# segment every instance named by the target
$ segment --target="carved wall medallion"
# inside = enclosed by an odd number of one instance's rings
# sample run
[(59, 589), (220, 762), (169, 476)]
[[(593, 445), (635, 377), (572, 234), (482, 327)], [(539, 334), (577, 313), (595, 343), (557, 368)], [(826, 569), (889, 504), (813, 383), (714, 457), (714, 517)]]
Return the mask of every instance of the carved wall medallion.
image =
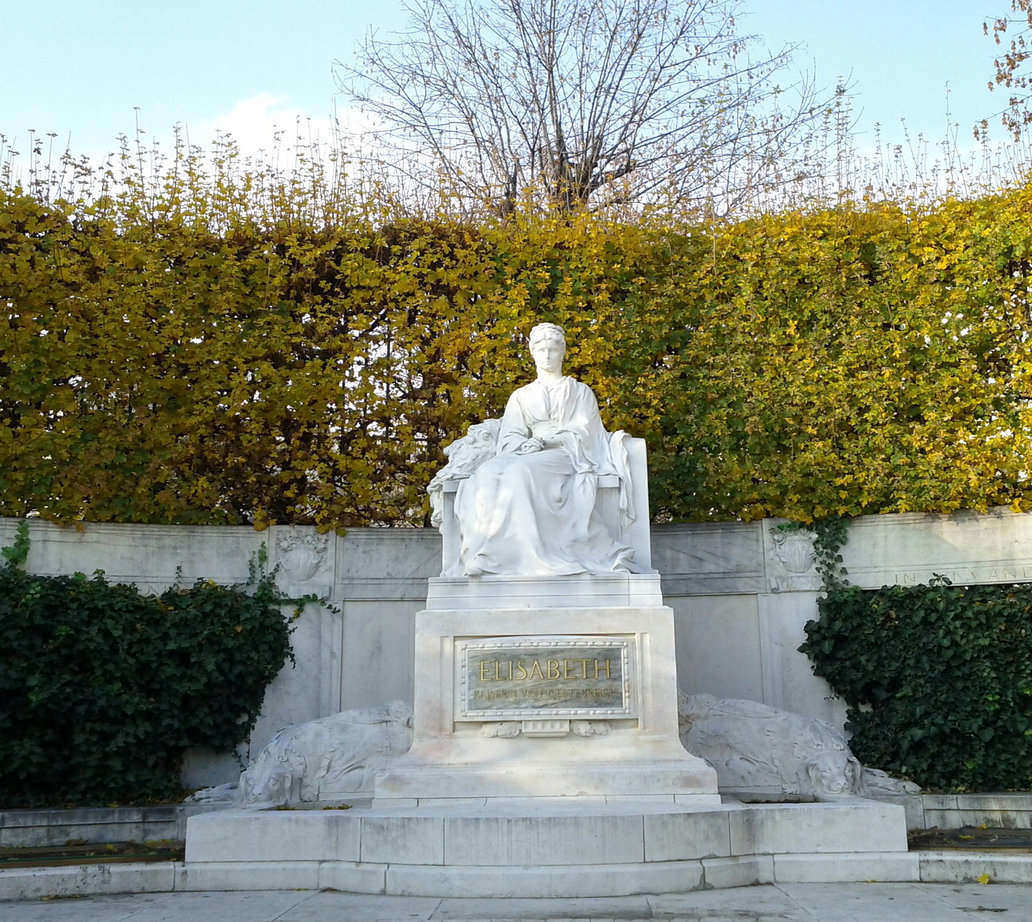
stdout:
[(311, 580), (325, 564), (329, 546), (329, 534), (320, 534), (313, 532), (301, 533), (287, 533), (278, 535), (276, 540), (277, 560), (285, 577), (293, 583), (302, 583)]
[(778, 560), (787, 571), (794, 574), (801, 574), (809, 572), (814, 566), (816, 558), (813, 543), (813, 533), (808, 530), (786, 530), (775, 528), (770, 531), (775, 554)]

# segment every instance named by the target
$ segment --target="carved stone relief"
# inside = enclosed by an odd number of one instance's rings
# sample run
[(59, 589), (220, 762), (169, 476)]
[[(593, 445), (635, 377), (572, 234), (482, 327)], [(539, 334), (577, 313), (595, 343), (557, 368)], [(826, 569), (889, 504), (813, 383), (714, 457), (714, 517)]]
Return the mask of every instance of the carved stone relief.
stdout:
[(272, 562), (279, 567), (280, 582), (288, 594), (306, 594), (329, 595), (331, 583), (330, 550), (331, 537), (330, 533), (322, 534), (310, 529), (284, 527), (274, 529)]
[(741, 699), (720, 699), (703, 694), (689, 696), (679, 693), (680, 740), (689, 751), (707, 760), (717, 772), (721, 790), (809, 800), (851, 795), (917, 793), (917, 785), (863, 767), (850, 750), (845, 736), (826, 722)]
[(815, 568), (814, 534), (809, 529), (788, 527), (784, 521), (767, 519), (763, 521), (764, 547), (768, 592), (817, 590), (822, 584)]

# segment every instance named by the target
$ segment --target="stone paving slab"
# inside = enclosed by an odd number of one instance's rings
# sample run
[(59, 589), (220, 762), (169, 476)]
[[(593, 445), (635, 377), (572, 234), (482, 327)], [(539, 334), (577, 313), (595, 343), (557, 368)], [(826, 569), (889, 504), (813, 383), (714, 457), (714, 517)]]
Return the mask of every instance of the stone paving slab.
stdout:
[(343, 922), (545, 922), (614, 922), (664, 920), (668, 922), (932, 922), (973, 922), (978, 919), (1026, 922), (1032, 919), (1032, 885), (877, 883), (761, 885), (718, 891), (611, 898), (569, 899), (447, 899), (357, 895), (331, 891), (255, 891), (114, 895), (46, 901), (31, 900), (0, 903), (0, 918), (5, 922)]
[(778, 887), (787, 897), (801, 903), (810, 914), (810, 918), (825, 922), (957, 922), (981, 919), (996, 919), (1025, 922), (1032, 919), (1032, 888), (1022, 884), (1012, 885), (886, 883), (882, 884), (825, 884), (785, 884)]
[(649, 919), (653, 918), (648, 896), (553, 899), (548, 900), (515, 898), (505, 900), (485, 899), (444, 899), (430, 918), (435, 922), (439, 920), (467, 920), (481, 916), (489, 918), (500, 914), (508, 918), (524, 919), (540, 917), (549, 919), (584, 918), (599, 918), (629, 920)]

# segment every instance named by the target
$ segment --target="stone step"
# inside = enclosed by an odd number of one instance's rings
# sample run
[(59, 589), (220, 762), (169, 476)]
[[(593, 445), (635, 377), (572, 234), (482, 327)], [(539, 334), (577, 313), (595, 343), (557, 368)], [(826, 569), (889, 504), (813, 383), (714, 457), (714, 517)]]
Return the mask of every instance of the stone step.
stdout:
[[(904, 813), (898, 806), (863, 800), (802, 804), (725, 804), (693, 806), (655, 800), (569, 798), (543, 799), (528, 798), (391, 809), (367, 807), (348, 810), (229, 810), (192, 818), (188, 824), (185, 874), (196, 883), (255, 886), (264, 867), (275, 879), (293, 869), (300, 877), (345, 890), (435, 896), (614, 895), (742, 885), (772, 880), (779, 860), (790, 876), (793, 858), (834, 857), (848, 880), (916, 880), (916, 859), (908, 855)], [(337, 883), (321, 882), (332, 873)]]

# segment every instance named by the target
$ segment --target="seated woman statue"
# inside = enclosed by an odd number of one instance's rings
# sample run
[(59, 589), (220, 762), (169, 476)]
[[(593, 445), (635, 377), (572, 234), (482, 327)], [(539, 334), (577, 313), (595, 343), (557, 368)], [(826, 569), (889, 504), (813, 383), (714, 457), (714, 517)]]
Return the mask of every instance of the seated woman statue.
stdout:
[(483, 574), (545, 576), (633, 570), (632, 549), (620, 545), (593, 514), (598, 475), (618, 473), (610, 456), (610, 438), (603, 427), (596, 399), (589, 387), (561, 373), (566, 344), (562, 327), (543, 322), (532, 329), (528, 345), (537, 369), (537, 379), (511, 394), (498, 428), (494, 457), (479, 465), (459, 486), (454, 500), (460, 535), (460, 552), (456, 571), (445, 575), (479, 576)]

